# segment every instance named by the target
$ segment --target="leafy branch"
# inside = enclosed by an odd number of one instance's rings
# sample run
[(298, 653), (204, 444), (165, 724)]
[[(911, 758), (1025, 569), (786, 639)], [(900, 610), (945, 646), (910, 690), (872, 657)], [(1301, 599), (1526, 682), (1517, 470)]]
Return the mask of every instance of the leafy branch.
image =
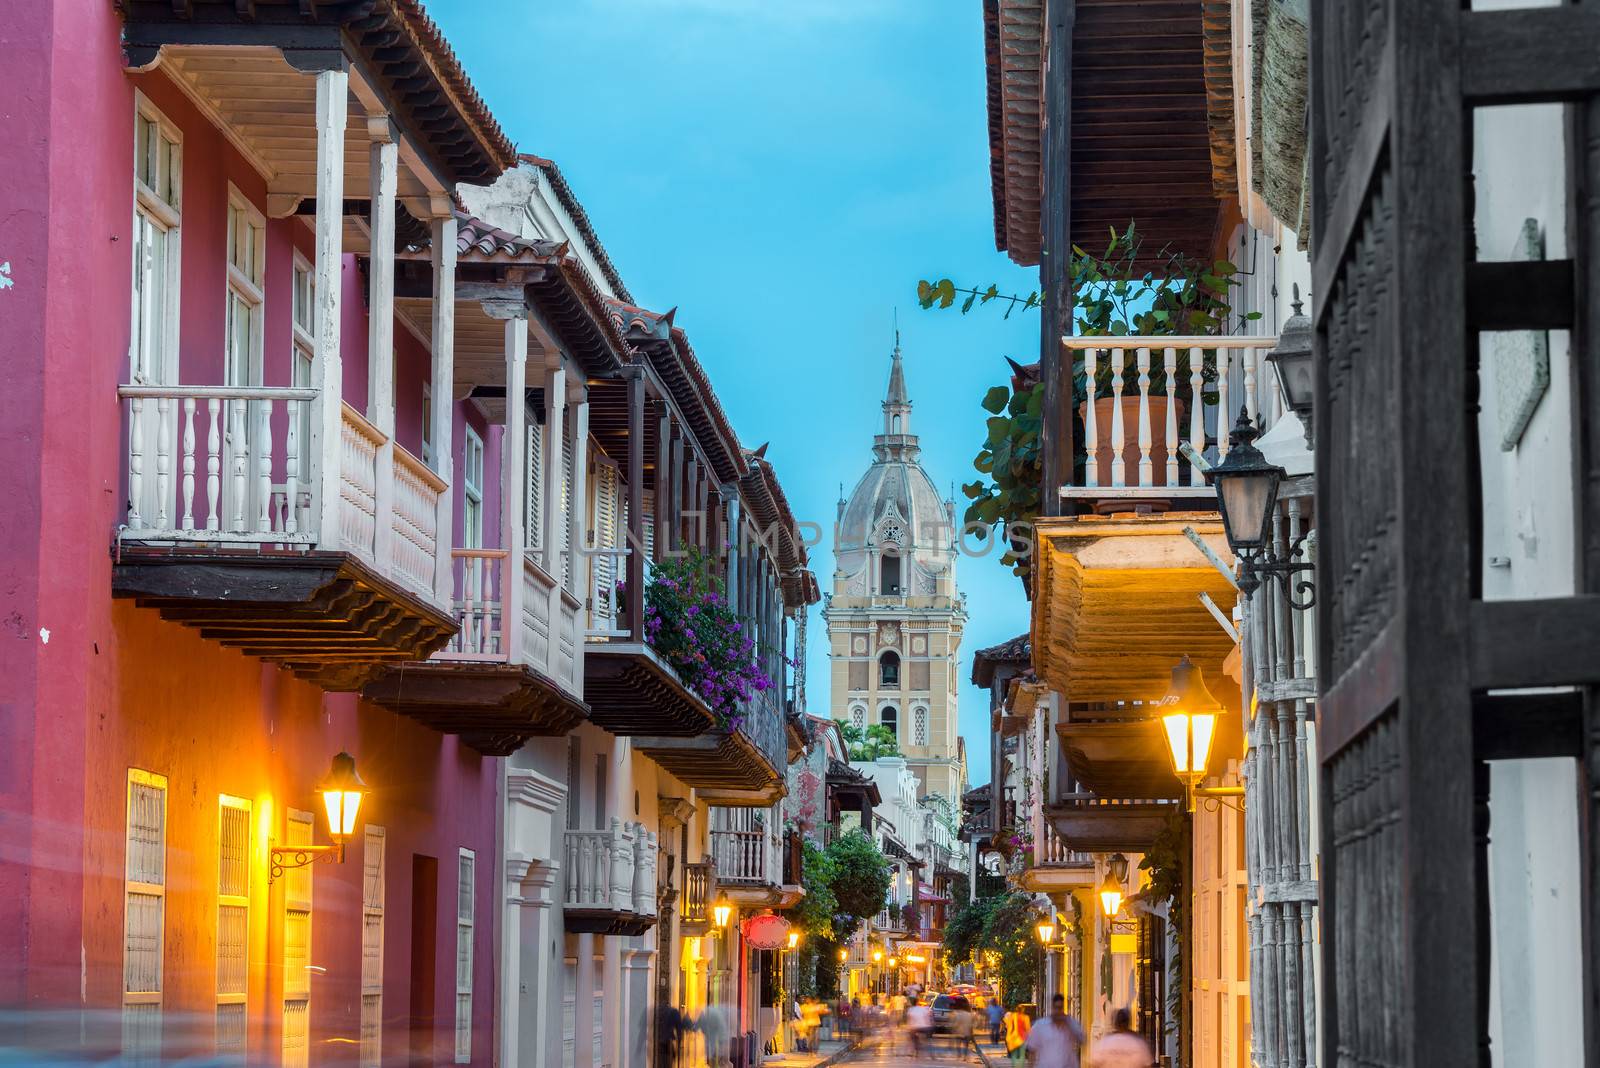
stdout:
[(958, 295), (967, 295), (961, 306), (962, 315), (970, 312), (976, 304), (985, 304), (998, 300), (1007, 303), (1003, 318), (1008, 319), (1020, 304), (1023, 311), (1040, 306), (1042, 299), (1038, 291), (1031, 292), (1025, 297), (1016, 294), (1000, 293), (997, 286), (992, 284), (983, 290), (969, 287), (958, 287), (950, 279), (946, 278), (935, 282), (920, 279), (917, 290), (919, 304), (925, 310), (935, 308), (947, 309), (953, 305)]

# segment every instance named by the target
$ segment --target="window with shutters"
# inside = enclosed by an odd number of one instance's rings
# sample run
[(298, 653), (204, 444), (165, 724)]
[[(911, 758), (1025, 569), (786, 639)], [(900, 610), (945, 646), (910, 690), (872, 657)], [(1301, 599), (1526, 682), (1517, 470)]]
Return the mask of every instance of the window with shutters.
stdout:
[(225, 366), (226, 384), (231, 386), (252, 385), (260, 382), (263, 321), (265, 246), (264, 238), (265, 218), (231, 183), (228, 188), (227, 227), (228, 255), (225, 318)]
[(579, 830), (578, 796), (581, 754), (581, 747), (579, 739), (575, 737), (569, 737), (566, 781), (567, 785), (566, 802), (567, 830)]
[[(313, 866), (309, 866), (287, 870), (283, 877), (283, 991), (282, 1062), (285, 1068), (299, 1068), (309, 1063), (309, 1014), (311, 961)], [(290, 848), (311, 846), (314, 820), (312, 813), (290, 809), (286, 820), (285, 845)]]
[(222, 794), (219, 799), (219, 852), (217, 894), (218, 898), (216, 982), (216, 1046), (219, 1053), (243, 1053), (246, 1047), (250, 880), (251, 801)]
[(483, 498), (484, 474), (484, 446), (481, 438), (471, 426), (465, 426), (464, 430), (463, 481), (464, 506), (463, 511), (463, 548), (481, 548), (483, 544), (484, 503)]
[(614, 631), (618, 627), (616, 585), (620, 576), (619, 559), (615, 552), (618, 547), (620, 474), (616, 466), (598, 452), (591, 452), (589, 469), (590, 485), (589, 548), (595, 551), (590, 560), (593, 577), (593, 597), (594, 627), (604, 631)]
[[(309, 260), (296, 250), (293, 260), (292, 317), (292, 385), (309, 389), (314, 384), (313, 367), (315, 347), (315, 273)], [(296, 456), (300, 458), (300, 469), (302, 479), (309, 471), (308, 458), (313, 405), (300, 402), (295, 423), (297, 438)]]
[(471, 1059), (475, 881), (475, 856), (474, 851), (462, 848), (459, 855), (456, 936), (456, 1002), (455, 1025), (455, 1063), (469, 1063)]
[(561, 490), (560, 505), (562, 518), (560, 547), (562, 555), (561, 570), (563, 586), (571, 593), (576, 593), (576, 570), (574, 566), (571, 539), (573, 514), (574, 464), (574, 449), (571, 423), (572, 415), (570, 408), (563, 422), (561, 460)]
[(169, 383), (177, 381), (177, 321), (179, 289), (182, 155), (180, 131), (144, 96), (136, 93), (135, 196), (130, 374), (134, 383)]
[(384, 943), (384, 924), (386, 832), (384, 828), (368, 823), (365, 828), (363, 858), (362, 958), (360, 1028), (360, 1063), (365, 1068), (382, 1064), (382, 1011)]
[(528, 427), (527, 439), (526, 490), (525, 498), (527, 507), (526, 524), (526, 547), (530, 552), (539, 553), (543, 551), (546, 520), (544, 501), (544, 466), (543, 447), (545, 427), (534, 421)]
[(123, 1058), (130, 1064), (154, 1064), (160, 1059), (161, 1047), (166, 870), (165, 865), (167, 778), (138, 768), (128, 770), (128, 804), (126, 842), (123, 1026)]

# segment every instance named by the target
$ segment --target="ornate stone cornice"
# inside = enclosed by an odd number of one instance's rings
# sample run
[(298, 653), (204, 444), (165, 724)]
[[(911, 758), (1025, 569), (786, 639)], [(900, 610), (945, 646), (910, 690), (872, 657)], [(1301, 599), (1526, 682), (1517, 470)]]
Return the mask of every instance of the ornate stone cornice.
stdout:
[(565, 799), (567, 789), (564, 783), (528, 769), (512, 769), (507, 773), (507, 804), (523, 804), (545, 814), (552, 814), (559, 809)]

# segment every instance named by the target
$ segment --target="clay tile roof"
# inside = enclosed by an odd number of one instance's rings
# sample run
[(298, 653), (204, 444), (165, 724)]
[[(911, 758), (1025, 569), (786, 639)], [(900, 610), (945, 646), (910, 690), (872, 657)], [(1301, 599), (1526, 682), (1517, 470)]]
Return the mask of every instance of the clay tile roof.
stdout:
[(461, 112), (466, 116), (483, 148), (503, 170), (515, 165), (516, 150), (469, 79), (443, 33), (424, 9), (420, 0), (389, 0), (390, 9), (424, 53)]
[(673, 324), (675, 309), (665, 313), (656, 313), (613, 298), (605, 298), (613, 320), (650, 362), (673, 396), (700, 443), (708, 451), (714, 475), (722, 482), (739, 481), (748, 471), (737, 437), (685, 332)]
[(1031, 645), (1030, 636), (1027, 632), (996, 645), (976, 651), (973, 655), (972, 681), (981, 687), (991, 685), (996, 667), (1002, 663), (1025, 664), (1031, 660)]
[(1037, 265), (1041, 246), (1042, 163), (1041, 148), (1042, 131), (1044, 10), (1042, 0), (984, 0), (987, 105), (996, 247), (1022, 266)]
[(601, 270), (612, 289), (622, 301), (632, 304), (634, 299), (624, 283), (594, 229), (585, 209), (572, 190), (559, 167), (554, 161), (526, 153), (520, 153), (517, 159), (540, 168), (600, 266)]
[(479, 218), (457, 211), (457, 257), (468, 257), (476, 261), (498, 258), (513, 260), (528, 252), (542, 256), (550, 256), (564, 251), (564, 247), (554, 242), (541, 239), (528, 239), (494, 226)]

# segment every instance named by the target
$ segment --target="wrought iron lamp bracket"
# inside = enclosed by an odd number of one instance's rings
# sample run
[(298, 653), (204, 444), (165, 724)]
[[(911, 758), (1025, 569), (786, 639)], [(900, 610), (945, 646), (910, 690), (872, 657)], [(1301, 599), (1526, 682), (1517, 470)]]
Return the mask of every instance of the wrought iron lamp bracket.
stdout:
[(270, 846), (269, 886), (284, 875), (286, 871), (307, 867), (317, 862), (344, 863), (344, 842), (331, 845), (290, 847), (286, 846)]
[(1295, 577), (1315, 570), (1315, 565), (1303, 559), (1303, 549), (1307, 535), (1303, 534), (1294, 540), (1285, 556), (1280, 558), (1268, 548), (1239, 553), (1242, 570), (1238, 585), (1241, 593), (1252, 594), (1261, 587), (1263, 578), (1272, 579), (1281, 584), (1284, 597), (1291, 608), (1304, 611), (1315, 606), (1315, 583), (1311, 579)]
[(1217, 812), (1223, 807), (1230, 808), (1243, 815), (1244, 809), (1243, 797), (1244, 787), (1223, 787), (1211, 788), (1197, 787), (1194, 792), (1196, 797), (1200, 800), (1205, 811), (1210, 812)]

